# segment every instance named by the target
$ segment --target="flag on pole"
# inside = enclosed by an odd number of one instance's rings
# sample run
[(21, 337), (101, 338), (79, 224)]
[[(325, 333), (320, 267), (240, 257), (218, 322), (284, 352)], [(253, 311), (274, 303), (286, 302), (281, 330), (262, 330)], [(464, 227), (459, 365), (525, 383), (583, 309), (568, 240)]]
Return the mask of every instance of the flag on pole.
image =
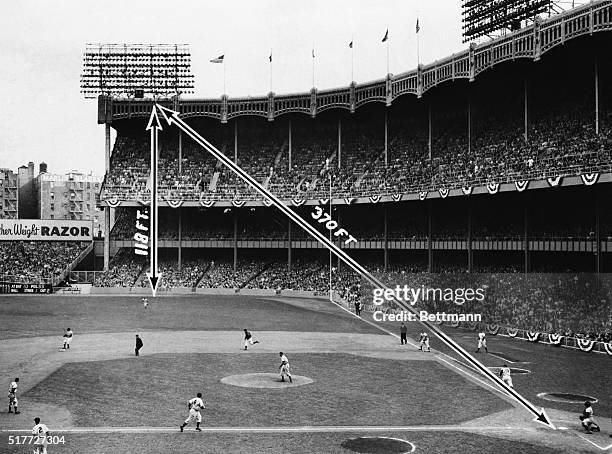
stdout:
[(388, 39), (388, 29), (387, 29), (385, 34), (382, 40), (383, 43), (387, 41)]
[(271, 51), (269, 58), (269, 61), (271, 64), (272, 60), (272, 53)]
[(349, 48), (351, 48), (352, 50), (353, 46), (353, 42), (352, 40), (349, 44)]
[(222, 55), (218, 57), (211, 60), (209, 61), (212, 63), (223, 63), (224, 59), (224, 55)]
[(418, 34), (420, 30), (419, 20), (417, 17), (416, 26), (416, 33)]
[(315, 56), (314, 47), (312, 50), (312, 57), (314, 60)]

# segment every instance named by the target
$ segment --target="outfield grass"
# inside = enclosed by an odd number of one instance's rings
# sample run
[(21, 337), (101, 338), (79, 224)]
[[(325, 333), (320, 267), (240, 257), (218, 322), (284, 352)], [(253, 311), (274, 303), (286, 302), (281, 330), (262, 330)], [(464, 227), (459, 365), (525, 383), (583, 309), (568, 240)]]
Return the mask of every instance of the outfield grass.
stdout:
[(111, 332), (135, 332), (151, 330), (241, 330), (246, 327), (254, 331), (306, 331), (313, 332), (366, 333), (381, 334), (376, 329), (335, 308), (325, 311), (307, 309), (305, 305), (297, 306), (262, 298), (241, 295), (229, 296), (208, 295), (149, 298), (150, 306), (145, 310), (141, 303), (141, 297), (105, 296), (88, 297), (70, 296), (28, 296), (0, 297), (0, 315), (4, 328), (0, 333), (0, 339), (53, 335), (62, 336), (64, 328), (71, 327), (77, 338), (80, 333)]
[(313, 378), (314, 383), (289, 389), (258, 389), (237, 387), (220, 383), (221, 378), (234, 374), (277, 371), (278, 355), (244, 352), (239, 354), (202, 354), (156, 355), (107, 361), (66, 364), (24, 395), (24, 401), (38, 401), (66, 407), (73, 415), (77, 426), (175, 426), (186, 417), (186, 401), (202, 391), (207, 408), (204, 413), (205, 423), (212, 426), (379, 425), (451, 424), (468, 420), (510, 407), (505, 401), (433, 361), (397, 361), (344, 354), (290, 354), (293, 373)]
[[(97, 453), (129, 454), (152, 453), (201, 453), (288, 454), (352, 454), (356, 452), (342, 447), (343, 442), (353, 438), (365, 436), (395, 437), (415, 444), (415, 454), (423, 453), (432, 454), (442, 453), (451, 454), (482, 454), (493, 453), (516, 454), (558, 454), (559, 450), (491, 437), (460, 432), (446, 432), (358, 433), (314, 433), (258, 434), (217, 434), (186, 432), (182, 434), (177, 430), (177, 434), (97, 434), (93, 436), (85, 434), (65, 434), (66, 444), (49, 447), (49, 454), (74, 454)], [(0, 447), (0, 452), (21, 453), (31, 453), (28, 449), (3, 450)], [(377, 454), (388, 454), (384, 450)], [(574, 450), (566, 452), (580, 453)]]

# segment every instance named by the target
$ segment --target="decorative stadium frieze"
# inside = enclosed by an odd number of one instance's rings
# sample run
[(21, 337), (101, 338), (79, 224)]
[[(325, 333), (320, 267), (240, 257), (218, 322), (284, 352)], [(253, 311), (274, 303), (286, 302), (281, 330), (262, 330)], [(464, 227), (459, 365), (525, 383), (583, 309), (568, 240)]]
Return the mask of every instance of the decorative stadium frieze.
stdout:
[[(459, 79), (474, 80), (479, 74), (503, 62), (524, 58), (536, 61), (548, 51), (574, 38), (599, 32), (612, 30), (612, 0), (599, 0), (543, 20), (539, 20), (527, 27), (494, 40), (478, 45), (473, 44), (466, 50), (427, 65), (421, 65), (417, 69), (396, 75), (389, 75), (384, 79), (333, 90), (318, 91), (315, 87), (309, 93), (276, 96), (273, 92), (262, 98), (228, 98), (200, 100), (179, 100), (175, 109), (180, 111), (183, 118), (198, 116), (215, 118), (224, 123), (242, 115), (257, 115), (271, 120), (285, 113), (305, 113), (314, 117), (319, 113), (332, 108), (340, 108), (353, 112), (359, 107), (371, 102), (380, 102), (390, 105), (398, 97), (407, 94), (419, 96), (442, 83)], [(123, 100), (100, 98), (99, 103), (106, 104), (111, 103), (112, 120), (149, 116), (152, 100)], [(172, 108), (171, 102), (162, 102), (167, 108)]]

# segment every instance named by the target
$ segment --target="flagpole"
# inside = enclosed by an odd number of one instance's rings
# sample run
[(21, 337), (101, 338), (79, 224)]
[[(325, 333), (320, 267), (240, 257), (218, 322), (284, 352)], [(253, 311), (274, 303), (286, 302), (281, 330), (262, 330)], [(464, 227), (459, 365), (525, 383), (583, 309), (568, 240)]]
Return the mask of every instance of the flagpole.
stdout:
[(354, 80), (354, 47), (355, 45), (354, 40), (352, 35), (351, 40), (351, 82), (355, 81)]
[(314, 89), (315, 85), (315, 59), (314, 48), (314, 44), (313, 42), (312, 53), (312, 86)]
[(223, 67), (223, 94), (226, 95), (226, 69), (225, 60), (224, 58), (222, 63)]
[(272, 65), (272, 48), (271, 50), (269, 59), (270, 65), (270, 92), (274, 91), (273, 90)]
[[(389, 39), (388, 37), (386, 41), (387, 47), (387, 74), (389, 74)], [(388, 32), (388, 26), (387, 28), (387, 34)]]
[(417, 19), (416, 33), (417, 49), (417, 68), (420, 64), (420, 57), (419, 52), (420, 54), (419, 35), (419, 30), (420, 30), (418, 18)]

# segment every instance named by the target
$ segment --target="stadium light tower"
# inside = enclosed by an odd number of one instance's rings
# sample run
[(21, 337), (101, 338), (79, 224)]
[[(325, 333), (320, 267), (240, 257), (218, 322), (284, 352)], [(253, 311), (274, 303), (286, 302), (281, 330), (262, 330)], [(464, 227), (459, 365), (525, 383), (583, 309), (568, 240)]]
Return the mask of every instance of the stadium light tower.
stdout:
[(86, 98), (95, 98), (102, 95), (115, 98), (126, 97), (144, 98), (146, 96), (156, 99), (194, 92), (194, 77), (191, 72), (191, 56), (188, 45), (184, 44), (87, 44), (83, 61), (83, 70), (81, 76), (81, 91)]

